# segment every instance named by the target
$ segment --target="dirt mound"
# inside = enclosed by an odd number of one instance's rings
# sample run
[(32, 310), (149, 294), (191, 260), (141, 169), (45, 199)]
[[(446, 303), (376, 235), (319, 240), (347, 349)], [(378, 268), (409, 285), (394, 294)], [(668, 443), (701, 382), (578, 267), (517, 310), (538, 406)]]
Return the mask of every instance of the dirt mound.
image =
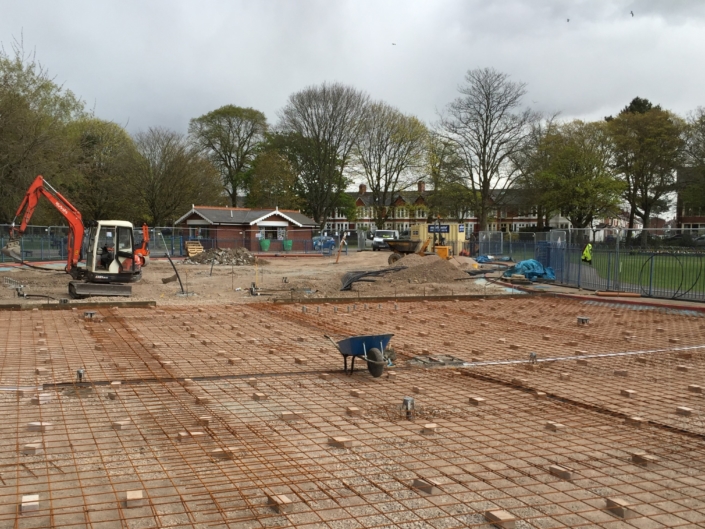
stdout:
[[(214, 262), (215, 265), (239, 266), (246, 265), (251, 265), (255, 263), (255, 256), (245, 248), (225, 249), (216, 248), (207, 250), (190, 258), (184, 259), (183, 264), (210, 264)], [(258, 259), (258, 264), (267, 264), (263, 259)]]
[[(397, 266), (402, 264), (408, 266), (408, 268), (385, 277), (394, 283), (453, 283), (461, 279), (467, 279), (468, 275), (450, 262), (442, 259), (435, 255), (431, 256), (422, 257), (415, 255), (409, 255), (396, 263)], [(408, 260), (408, 264), (403, 261)]]

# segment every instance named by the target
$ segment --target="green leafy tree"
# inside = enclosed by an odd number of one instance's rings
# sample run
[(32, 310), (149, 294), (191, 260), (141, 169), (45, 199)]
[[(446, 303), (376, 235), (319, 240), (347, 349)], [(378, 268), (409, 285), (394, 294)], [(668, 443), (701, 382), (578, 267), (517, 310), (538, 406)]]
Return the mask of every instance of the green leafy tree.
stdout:
[(463, 174), (463, 162), (458, 155), (454, 143), (436, 134), (431, 134), (428, 138), (426, 153), (426, 169), (433, 192), (427, 199), (427, 203), (431, 217), (453, 218), (461, 221), (469, 216), (477, 199), (473, 191), (468, 187)]
[(612, 214), (619, 210), (620, 196), (625, 187), (625, 183), (617, 178), (612, 168), (612, 145), (605, 123), (587, 123), (577, 120), (554, 128), (543, 137), (539, 147), (538, 159), (543, 161), (542, 166), (534, 176), (539, 188), (543, 190), (542, 202), (560, 211), (569, 219), (575, 228), (589, 228), (596, 217)]
[[(635, 216), (641, 220), (644, 228), (648, 228), (651, 217), (667, 205), (668, 194), (675, 190), (675, 178), (676, 170), (681, 163), (684, 145), (683, 136), (685, 124), (682, 119), (667, 111), (655, 107), (645, 112), (622, 112), (619, 116), (608, 122), (609, 130), (614, 146), (614, 160), (615, 168), (626, 184), (623, 197), (630, 207), (629, 227), (633, 229)], [(643, 245), (647, 240), (647, 231), (643, 229), (642, 236)]]
[(251, 108), (244, 108), (231, 105), (227, 105), (190, 121), (189, 133), (201, 152), (205, 153), (220, 173), (222, 184), (229, 196), (232, 205), (237, 206), (237, 196), (247, 190), (250, 171), (261, 144), (264, 141), (268, 126), (264, 113)]
[(265, 149), (255, 158), (251, 172), (249, 193), (246, 201), (247, 207), (260, 208), (300, 209), (301, 201), (296, 194), (296, 174), (285, 155), (273, 149)]
[(405, 115), (396, 109), (385, 103), (380, 102), (369, 105), (363, 119), (362, 128), (354, 149), (354, 159), (372, 195), (373, 203), (379, 206), (374, 208), (376, 228), (383, 228), (393, 209), (388, 206), (400, 192), (405, 190), (418, 179), (418, 172), (423, 166), (426, 145), (427, 129), (416, 117)]
[[(67, 140), (66, 127), (70, 122), (85, 115), (83, 102), (70, 91), (57, 84), (44, 67), (39, 64), (33, 54), (26, 54), (20, 44), (14, 44), (11, 54), (0, 48), (0, 190), (0, 220), (10, 223), (31, 181), (40, 173), (51, 180), (57, 181), (71, 156), (71, 147)], [(57, 218), (58, 213), (48, 208), (50, 217)], [(41, 214), (36, 214), (32, 222), (41, 222)]]
[(139, 214), (132, 192), (125, 184), (125, 175), (129, 170), (138, 155), (133, 141), (123, 128), (114, 123), (92, 118), (84, 118), (70, 123), (66, 129), (73, 156), (70, 167), (63, 179), (63, 187), (74, 204), (82, 213), (84, 220), (95, 220), (113, 218), (128, 220), (132, 219)]
[(290, 96), (287, 103), (280, 113), (277, 142), (281, 144), (297, 175), (297, 194), (303, 199), (305, 210), (322, 228), (335, 209), (341, 206), (349, 180), (346, 175), (346, 169), (351, 159), (353, 149), (360, 135), (369, 97), (361, 91), (337, 83), (324, 83), (319, 86), (309, 87)]
[(679, 168), (678, 181), (678, 186), (680, 206), (705, 208), (705, 108), (701, 107), (688, 116), (686, 130), (684, 156), (684, 167)]

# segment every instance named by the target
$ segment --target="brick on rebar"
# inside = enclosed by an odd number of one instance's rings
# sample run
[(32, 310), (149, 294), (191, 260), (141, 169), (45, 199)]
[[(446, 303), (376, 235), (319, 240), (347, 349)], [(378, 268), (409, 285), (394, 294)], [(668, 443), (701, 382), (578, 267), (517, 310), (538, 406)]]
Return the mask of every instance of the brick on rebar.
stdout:
[(625, 389), (621, 389), (620, 391), (620, 395), (628, 398), (632, 398), (636, 396), (637, 392), (633, 390)]
[(550, 465), (549, 470), (550, 474), (565, 480), (572, 480), (572, 470), (571, 470), (560, 465)]
[(24, 455), (38, 455), (43, 451), (43, 446), (41, 442), (34, 442), (23, 445), (21, 452)]
[(112, 423), (112, 428), (115, 430), (120, 431), (129, 429), (131, 422), (129, 419), (120, 419), (122, 420), (114, 421)]
[(653, 464), (657, 463), (661, 460), (659, 458), (653, 455), (642, 452), (635, 452), (631, 454), (632, 456), (632, 462), (641, 466), (648, 467)]
[(417, 478), (412, 482), (412, 487), (426, 494), (431, 495), (439, 493), (439, 488), (440, 483), (436, 480), (429, 478)]
[(364, 394), (364, 392), (360, 390), (351, 390), (350, 393), (351, 396), (356, 397), (358, 398), (363, 396)]
[(688, 372), (691, 370), (690, 366), (684, 365), (678, 365), (677, 367), (677, 371), (682, 372)]
[(252, 394), (252, 399), (256, 401), (261, 401), (268, 400), (268, 398), (266, 394), (260, 392), (256, 392)]
[(563, 424), (553, 421), (547, 421), (545, 425), (545, 428), (551, 431), (557, 432), (566, 428)]
[(631, 504), (626, 500), (622, 498), (606, 498), (606, 509), (616, 516), (627, 519), (633, 518), (638, 515), (630, 508)]
[(480, 406), (485, 404), (486, 399), (481, 397), (476, 396), (472, 396), (470, 397), (469, 398), (469, 404), (476, 406)]
[(331, 379), (332, 377), (332, 375), (328, 373), (321, 373), (319, 376), (319, 378), (326, 381)]
[(268, 505), (272, 506), (276, 511), (280, 513), (284, 513), (290, 511), (293, 504), (293, 501), (287, 496), (283, 494), (267, 494), (268, 501)]
[(646, 422), (643, 418), (637, 416), (633, 416), (631, 417), (627, 417), (625, 420), (625, 424), (639, 428)]
[(21, 499), (20, 506), (20, 513), (22, 514), (30, 512), (35, 512), (39, 510), (39, 495), (23, 495)]
[(351, 406), (346, 408), (346, 411), (347, 415), (354, 416), (362, 416), (363, 413), (362, 410), (358, 407)]
[(428, 423), (423, 426), (422, 433), (425, 434), (434, 434), (438, 432), (439, 428), (438, 424), (434, 423)]
[(692, 415), (693, 411), (693, 409), (688, 407), (682, 406), (676, 408), (676, 413), (679, 415), (688, 417)]
[(339, 436), (334, 437), (330, 437), (328, 441), (328, 445), (338, 448), (351, 448), (360, 445), (359, 441), (347, 437)]
[(144, 502), (144, 495), (143, 490), (133, 490), (129, 491), (126, 491), (125, 500), (125, 504), (126, 508), (133, 508), (142, 506)]
[(27, 430), (32, 431), (45, 432), (53, 430), (53, 423), (49, 422), (31, 422), (27, 424)]
[(516, 518), (511, 514), (507, 511), (503, 510), (494, 510), (490, 511), (486, 511), (484, 515), (485, 518), (488, 522), (504, 529), (515, 529), (516, 525)]
[(703, 393), (703, 389), (702, 386), (692, 384), (688, 386), (688, 391), (695, 393)]

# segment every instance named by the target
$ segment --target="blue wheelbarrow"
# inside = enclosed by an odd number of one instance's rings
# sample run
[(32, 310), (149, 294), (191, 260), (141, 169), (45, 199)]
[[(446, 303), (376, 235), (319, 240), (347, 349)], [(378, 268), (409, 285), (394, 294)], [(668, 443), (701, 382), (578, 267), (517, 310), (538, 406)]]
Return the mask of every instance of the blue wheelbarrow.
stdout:
[[(344, 373), (348, 375), (352, 375), (354, 368), (355, 357), (361, 357), (367, 364), (368, 369), (371, 375), (376, 378), (382, 376), (384, 367), (387, 363), (385, 350), (394, 334), (383, 334), (381, 335), (354, 336), (335, 342), (333, 339), (326, 335), (340, 352), (344, 359)], [(347, 357), (352, 357), (351, 367), (348, 372), (347, 361)]]

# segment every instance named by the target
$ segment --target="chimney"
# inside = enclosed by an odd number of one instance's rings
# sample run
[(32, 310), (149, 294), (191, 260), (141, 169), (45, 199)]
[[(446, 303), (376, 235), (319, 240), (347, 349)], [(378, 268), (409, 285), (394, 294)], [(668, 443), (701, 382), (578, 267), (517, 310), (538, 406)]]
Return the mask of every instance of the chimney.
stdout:
[(417, 185), (418, 185), (418, 192), (420, 193), (424, 193), (425, 191), (425, 182), (423, 181), (419, 181)]
[(362, 195), (366, 193), (366, 185), (364, 184), (360, 184), (359, 187), (359, 194)]

